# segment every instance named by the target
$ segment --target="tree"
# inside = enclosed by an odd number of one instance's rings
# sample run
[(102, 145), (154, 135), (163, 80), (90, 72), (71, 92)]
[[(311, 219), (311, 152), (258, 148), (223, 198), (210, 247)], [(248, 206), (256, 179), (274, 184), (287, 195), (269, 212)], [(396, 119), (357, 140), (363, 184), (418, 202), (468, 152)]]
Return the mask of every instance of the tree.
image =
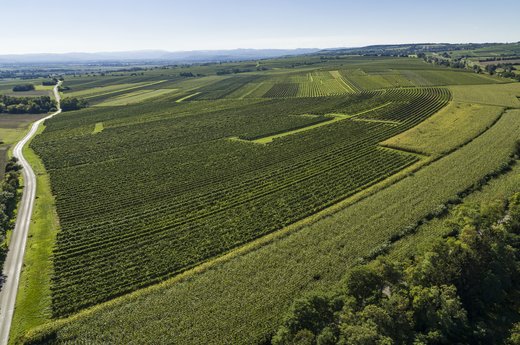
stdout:
[(86, 100), (75, 98), (77, 97), (70, 97), (62, 99), (60, 104), (63, 111), (69, 111), (78, 110), (82, 108), (84, 108), (88, 106), (88, 102)]
[[(520, 283), (520, 193), (516, 193), (506, 202), (500, 200), (479, 204), (463, 204), (451, 211), (447, 225), (451, 227), (455, 236), (440, 240), (421, 256), (403, 264), (394, 264), (384, 260), (377, 260), (370, 264), (353, 268), (347, 277), (342, 290), (334, 299), (315, 296), (299, 300), (293, 307), (273, 340), (273, 345), (292, 344), (297, 333), (302, 332), (315, 344), (323, 345), (400, 344), (410, 345), (429, 344), (503, 344), (507, 337), (504, 331), (516, 319), (509, 316), (518, 312), (520, 306), (517, 301)], [(508, 344), (520, 345), (520, 323), (511, 328)], [(342, 303), (332, 303), (338, 299)]]
[(32, 84), (25, 84), (21, 85), (16, 85), (11, 89), (15, 92), (31, 91), (35, 90), (35, 86)]

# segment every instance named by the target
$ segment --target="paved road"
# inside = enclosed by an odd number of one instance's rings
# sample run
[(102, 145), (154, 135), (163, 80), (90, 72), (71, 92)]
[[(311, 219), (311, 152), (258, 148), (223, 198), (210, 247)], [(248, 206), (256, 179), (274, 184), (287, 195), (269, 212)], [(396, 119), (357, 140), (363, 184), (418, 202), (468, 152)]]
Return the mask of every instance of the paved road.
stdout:
[(3, 273), (5, 278), (0, 297), (0, 345), (6, 345), (8, 342), (10, 328), (13, 316), (20, 275), (22, 267), (27, 237), (29, 229), (35, 197), (36, 187), (36, 177), (30, 165), (24, 157), (22, 152), (23, 148), (36, 132), (40, 124), (47, 119), (61, 112), (59, 104), (60, 99), (58, 88), (61, 83), (60, 81), (54, 88), (54, 94), (58, 103), (58, 111), (46, 117), (34, 122), (30, 130), (22, 140), (18, 142), (13, 151), (14, 156), (18, 158), (23, 168), (22, 172), (24, 183), (23, 194), (19, 206), (15, 227), (12, 235), (8, 253), (4, 264)]

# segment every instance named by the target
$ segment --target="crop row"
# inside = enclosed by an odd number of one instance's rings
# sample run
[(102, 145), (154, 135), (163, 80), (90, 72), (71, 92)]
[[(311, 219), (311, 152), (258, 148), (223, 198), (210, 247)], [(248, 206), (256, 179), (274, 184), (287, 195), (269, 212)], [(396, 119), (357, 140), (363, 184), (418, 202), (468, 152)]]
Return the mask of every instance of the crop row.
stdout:
[[(90, 305), (162, 280), (244, 243), (286, 226), (394, 173), (418, 159), (413, 155), (378, 149), (379, 143), (417, 124), (446, 104), (449, 99), (449, 92), (434, 88), (418, 90), (403, 89), (392, 92), (373, 92), (326, 98), (296, 98), (255, 102), (236, 102), (236, 107), (214, 110), (195, 101), (186, 116), (175, 116), (175, 110), (185, 108), (164, 103), (164, 109), (154, 109), (148, 122), (142, 106), (135, 107), (135, 116), (142, 121), (136, 125), (132, 116), (126, 113), (130, 125), (125, 126), (106, 109), (91, 110), (49, 121), (46, 131), (34, 140), (32, 146), (41, 156), (49, 171), (61, 226), (54, 254), (54, 275), (52, 281), (53, 314), (63, 316)], [(252, 137), (323, 121), (323, 115), (340, 112), (352, 114), (375, 108), (379, 119), (398, 119), (400, 125), (391, 125), (381, 122), (361, 122), (348, 119), (296, 134), (283, 137), (267, 145), (233, 141), (229, 137)], [(94, 120), (106, 124), (105, 130), (95, 135), (73, 129), (78, 125), (82, 128)], [(155, 119), (155, 113), (172, 112), (172, 118)], [(119, 121), (117, 127), (111, 127), (111, 121)], [(392, 107), (380, 107), (390, 102)], [(371, 111), (362, 115), (369, 117)]]
[[(491, 129), (467, 145), (387, 188), (357, 203), (299, 231), (254, 251), (240, 256), (186, 279), (173, 281), (74, 318), (43, 329), (31, 338), (35, 343), (39, 339), (52, 339), (59, 343), (65, 342), (112, 343), (145, 342), (152, 338), (159, 343), (248, 344), (259, 343), (276, 328), (293, 300), (311, 291), (337, 285), (359, 259), (386, 243), (403, 229), (419, 220), (494, 170), (498, 169), (509, 160), (520, 134), (520, 113), (507, 112)], [(417, 241), (422, 242), (430, 235), (424, 231), (416, 235)], [(403, 258), (413, 253), (403, 251)]]

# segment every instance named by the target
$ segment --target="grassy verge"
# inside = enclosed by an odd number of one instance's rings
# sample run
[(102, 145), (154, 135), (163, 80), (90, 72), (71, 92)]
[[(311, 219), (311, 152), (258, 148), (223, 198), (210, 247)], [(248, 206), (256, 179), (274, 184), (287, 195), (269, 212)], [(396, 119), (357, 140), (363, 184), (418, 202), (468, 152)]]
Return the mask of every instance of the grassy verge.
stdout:
[[(11, 333), (11, 344), (19, 336), (29, 330), (50, 320), (51, 316), (51, 302), (50, 279), (52, 272), (52, 266), (51, 255), (58, 227), (59, 227), (53, 197), (51, 192), (49, 178), (41, 161), (35, 153), (26, 146), (24, 150), (24, 155), (33, 168), (37, 178), (37, 184), (36, 199), (31, 223), (20, 281)], [(39, 132), (44, 129), (41, 125)]]

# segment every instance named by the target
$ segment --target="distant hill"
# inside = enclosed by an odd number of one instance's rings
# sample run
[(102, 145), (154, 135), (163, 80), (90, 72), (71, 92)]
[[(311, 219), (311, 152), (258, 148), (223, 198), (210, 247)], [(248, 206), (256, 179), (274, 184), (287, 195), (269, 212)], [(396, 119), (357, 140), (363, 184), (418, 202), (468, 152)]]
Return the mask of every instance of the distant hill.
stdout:
[(513, 56), (520, 55), (520, 42), (514, 43), (463, 43), (459, 44), (441, 43), (423, 43), (403, 44), (381, 45), (374, 45), (362, 47), (346, 48), (335, 48), (325, 49), (318, 52), (319, 55), (379, 55), (397, 56), (401, 55), (406, 56), (412, 54), (425, 53), (459, 52), (470, 57), (487, 56)]
[(74, 63), (97, 62), (120, 61), (162, 61), (182, 63), (197, 62), (209, 62), (228, 61), (251, 60), (258, 59), (273, 58), (290, 55), (299, 55), (313, 53), (319, 51), (319, 49), (311, 48), (302, 48), (300, 49), (245, 49), (223, 50), (211, 50), (189, 51), (172, 52), (160, 50), (149, 50), (118, 52), (78, 53), (48, 54), (20, 54), (0, 55), (0, 63)]

